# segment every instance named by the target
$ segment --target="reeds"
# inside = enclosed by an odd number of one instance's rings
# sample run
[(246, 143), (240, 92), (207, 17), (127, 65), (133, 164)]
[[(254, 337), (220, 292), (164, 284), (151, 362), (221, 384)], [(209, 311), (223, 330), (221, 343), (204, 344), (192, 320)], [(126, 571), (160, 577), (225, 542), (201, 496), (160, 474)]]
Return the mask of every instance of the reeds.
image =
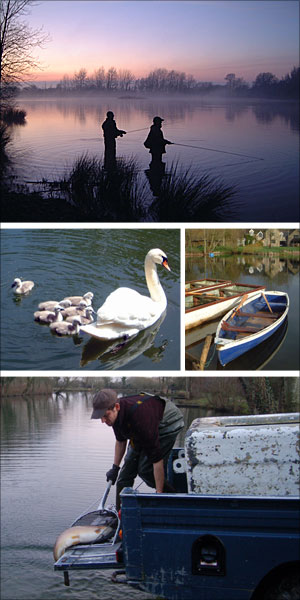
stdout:
[(166, 221), (173, 222), (190, 222), (219, 221), (229, 217), (233, 217), (235, 213), (235, 207), (233, 200), (235, 193), (235, 189), (231, 186), (226, 186), (220, 181), (215, 180), (206, 174), (199, 176), (190, 173), (189, 168), (181, 173), (178, 163), (174, 163), (162, 180), (159, 192), (152, 206), (152, 210), (153, 220), (162, 222)]
[(7, 147), (10, 141), (10, 136), (6, 125), (2, 123), (0, 123), (0, 169), (1, 181), (5, 171), (9, 164), (9, 157), (7, 153)]
[(145, 220), (144, 197), (143, 189), (138, 185), (137, 166), (133, 158), (128, 160), (118, 159), (113, 167), (109, 169), (105, 169), (102, 161), (85, 153), (77, 159), (69, 175), (65, 175), (64, 179), (60, 183), (61, 189), (65, 190), (68, 199), (72, 205), (78, 207), (80, 211), (88, 216), (93, 220), (127, 222)]
[(177, 163), (172, 165), (162, 179), (158, 194), (154, 198), (148, 187), (146, 179), (140, 175), (138, 166), (134, 158), (117, 160), (115, 166), (108, 170), (104, 169), (102, 161), (84, 153), (75, 163), (70, 174), (66, 176), (61, 184), (67, 192), (68, 198), (71, 203), (93, 219), (104, 221), (121, 221), (182, 222), (195, 221), (199, 222), (224, 220), (225, 216), (234, 217), (234, 206), (232, 200), (235, 194), (235, 189), (217, 181), (207, 175), (198, 176), (191, 174), (189, 170), (181, 172)]
[(8, 125), (14, 125), (12, 124), (20, 125), (24, 125), (26, 122), (26, 112), (23, 110), (21, 110), (12, 107), (5, 109), (1, 114), (1, 120)]
[[(134, 157), (127, 159), (119, 158), (111, 168), (104, 168), (103, 160), (89, 155), (85, 153), (76, 160), (72, 168), (59, 182), (38, 182), (40, 187), (39, 200), (26, 186), (22, 186), (22, 205), (26, 196), (26, 220), (35, 222), (52, 220), (53, 210), (58, 211), (56, 220), (60, 220), (59, 215), (67, 214), (70, 220), (76, 222), (88, 221), (109, 222), (208, 222), (234, 219), (235, 205), (234, 200), (235, 190), (205, 174), (199, 175), (191, 174), (189, 170), (180, 170), (178, 163), (172, 164), (167, 173), (164, 173), (153, 197), (146, 174), (139, 169), (139, 165)], [(5, 221), (5, 210), (9, 215), (9, 221), (19, 220), (20, 216), (12, 217), (13, 209), (13, 202), (17, 203), (14, 193), (6, 189), (6, 199), (2, 203), (3, 215)], [(2, 142), (5, 149), (5, 136), (4, 129)], [(11, 206), (5, 207), (9, 201)], [(18, 213), (20, 206), (16, 207)]]

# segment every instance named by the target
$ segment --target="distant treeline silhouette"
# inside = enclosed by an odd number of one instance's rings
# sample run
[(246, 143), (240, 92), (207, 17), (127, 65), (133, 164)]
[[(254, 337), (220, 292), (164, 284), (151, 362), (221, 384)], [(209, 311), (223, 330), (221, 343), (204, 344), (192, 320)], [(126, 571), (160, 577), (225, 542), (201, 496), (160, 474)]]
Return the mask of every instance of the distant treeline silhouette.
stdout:
[(22, 93), (34, 94), (53, 93), (64, 95), (92, 92), (101, 92), (105, 93), (118, 92), (130, 93), (188, 94), (205, 94), (213, 92), (231, 97), (249, 97), (290, 98), (299, 98), (299, 67), (295, 67), (288, 73), (280, 79), (270, 72), (259, 73), (252, 84), (247, 83), (242, 77), (237, 77), (235, 73), (229, 73), (224, 77), (225, 85), (197, 81), (192, 75), (174, 70), (168, 70), (164, 68), (159, 68), (152, 71), (144, 78), (136, 78), (132, 72), (126, 69), (117, 71), (116, 67), (111, 67), (107, 71), (101, 66), (92, 76), (88, 76), (87, 70), (82, 68), (72, 76), (65, 75), (59, 83), (42, 89), (35, 85), (30, 85), (23, 88)]

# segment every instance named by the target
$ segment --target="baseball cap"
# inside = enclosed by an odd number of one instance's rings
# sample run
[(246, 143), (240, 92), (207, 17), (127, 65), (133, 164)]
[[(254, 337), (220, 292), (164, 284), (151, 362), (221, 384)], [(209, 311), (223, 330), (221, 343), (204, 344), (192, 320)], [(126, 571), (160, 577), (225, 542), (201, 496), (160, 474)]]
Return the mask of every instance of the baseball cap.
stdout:
[(114, 406), (118, 399), (117, 393), (113, 390), (109, 389), (104, 389), (96, 393), (93, 400), (93, 411), (90, 419), (97, 419), (102, 418), (106, 411)]

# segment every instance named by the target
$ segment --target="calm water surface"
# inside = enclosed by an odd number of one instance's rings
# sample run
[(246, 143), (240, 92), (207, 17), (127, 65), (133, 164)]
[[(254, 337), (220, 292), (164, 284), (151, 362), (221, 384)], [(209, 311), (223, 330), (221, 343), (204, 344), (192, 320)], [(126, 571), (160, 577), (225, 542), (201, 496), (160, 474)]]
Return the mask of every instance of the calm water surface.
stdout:
[[(279, 258), (275, 253), (271, 255), (256, 255), (232, 256), (224, 258), (218, 257), (211, 258), (191, 257), (186, 257), (186, 281), (205, 277), (217, 279), (228, 279), (235, 282), (266, 286), (266, 290), (276, 290), (288, 293), (290, 302), (287, 327), (280, 328), (279, 332), (260, 345), (224, 367), (220, 366), (214, 344), (211, 346), (206, 364), (206, 369), (235, 370), (254, 370), (259, 369), (282, 370), (299, 370), (299, 259), (287, 259)], [(194, 340), (192, 345), (186, 348), (188, 355), (200, 359), (206, 335), (214, 335), (220, 319), (192, 331), (199, 343)], [(191, 364), (188, 360), (187, 369), (191, 369)], [(186, 342), (191, 341), (191, 337), (187, 335)]]
[[(118, 156), (136, 157), (142, 174), (149, 167), (149, 152), (142, 146), (155, 114), (164, 117), (163, 129), (165, 138), (179, 145), (168, 146), (165, 159), (167, 171), (171, 164), (177, 161), (181, 169), (189, 168), (199, 174), (206, 173), (237, 189), (237, 207), (230, 217), (226, 217), (227, 221), (270, 222), (297, 222), (299, 218), (299, 123), (298, 104), (290, 102), (240, 101), (159, 99), (85, 99), (67, 100), (20, 100), (19, 105), (27, 111), (26, 125), (14, 127), (13, 144), (18, 177), (21, 181), (54, 180), (63, 175), (77, 157), (84, 153), (99, 157), (103, 157), (103, 139), (101, 125), (108, 110), (114, 110), (118, 127), (127, 130), (127, 135), (117, 141)], [(245, 154), (255, 158), (240, 157), (222, 153), (221, 151)], [(198, 148), (200, 146), (219, 150), (215, 152)]]
[[(180, 233), (177, 229), (169, 230), (128, 229), (116, 230), (90, 229), (81, 230), (29, 229), (6, 229), (1, 232), (2, 247), (1, 252), (1, 364), (3, 370), (100, 369), (167, 370), (180, 369), (180, 289)], [(112, 291), (119, 287), (130, 287), (145, 295), (149, 295), (144, 273), (144, 259), (150, 248), (159, 248), (166, 252), (171, 268), (170, 272), (158, 266), (159, 277), (166, 294), (168, 303), (165, 316), (151, 327), (138, 334), (135, 338), (116, 348), (116, 343), (102, 342), (82, 333), (78, 336), (60, 338), (51, 334), (49, 328), (34, 321), (33, 314), (38, 308), (39, 303), (46, 300), (60, 300), (69, 295), (81, 295), (89, 291), (94, 293), (93, 306), (96, 311)], [(36, 282), (33, 289), (27, 296), (16, 296), (10, 287), (15, 277)]]
[[(149, 599), (152, 595), (137, 591), (125, 585), (113, 585), (110, 581), (111, 571), (105, 572), (88, 571), (70, 574), (71, 588), (64, 587), (62, 574), (54, 572), (52, 550), (56, 537), (74, 521), (77, 516), (94, 508), (93, 503), (98, 504), (106, 486), (105, 473), (111, 465), (114, 445), (114, 435), (110, 428), (99, 422), (90, 420), (92, 398), (88, 394), (70, 394), (58, 400), (53, 397), (47, 398), (10, 399), (3, 398), (1, 404), (1, 547), (2, 574), (1, 600), (101, 600)], [(186, 429), (195, 417), (204, 416), (200, 409), (183, 409)], [(114, 489), (109, 496), (106, 506), (114, 502)], [(142, 483), (140, 491), (149, 491)]]

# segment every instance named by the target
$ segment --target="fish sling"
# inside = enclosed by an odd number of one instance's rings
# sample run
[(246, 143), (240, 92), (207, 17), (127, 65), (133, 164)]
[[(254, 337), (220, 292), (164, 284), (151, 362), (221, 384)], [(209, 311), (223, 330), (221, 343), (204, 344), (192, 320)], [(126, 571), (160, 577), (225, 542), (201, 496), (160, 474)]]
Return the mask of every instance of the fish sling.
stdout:
[[(71, 527), (67, 529), (58, 536), (55, 543), (53, 552), (55, 561), (59, 559), (69, 547), (79, 544), (93, 543), (94, 544), (103, 543), (110, 539), (114, 534), (114, 541), (118, 534), (120, 526), (120, 520), (117, 511), (112, 507), (108, 510), (104, 508), (105, 503), (109, 493), (112, 483), (113, 482), (109, 481), (102, 498), (96, 510), (84, 514), (80, 516), (72, 523)], [(68, 579), (65, 577), (65, 584), (69, 586)]]

